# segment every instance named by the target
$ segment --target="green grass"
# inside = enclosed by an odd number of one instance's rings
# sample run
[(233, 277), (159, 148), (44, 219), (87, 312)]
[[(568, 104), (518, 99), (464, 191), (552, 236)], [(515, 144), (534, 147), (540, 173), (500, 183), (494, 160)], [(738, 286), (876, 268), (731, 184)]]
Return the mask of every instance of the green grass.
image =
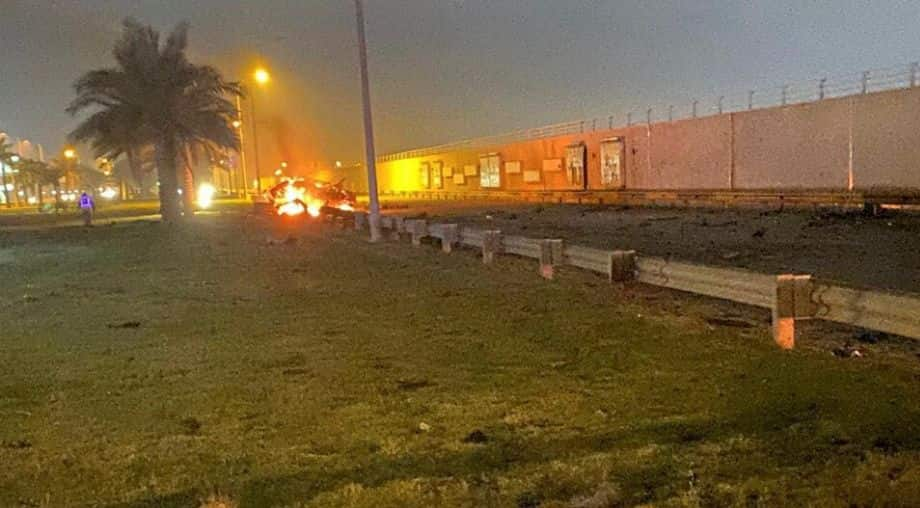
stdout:
[(780, 351), (772, 345), (766, 325), (747, 329), (710, 327), (704, 319), (721, 308), (706, 300), (643, 287), (616, 287), (588, 274), (565, 270), (555, 282), (539, 279), (533, 262), (502, 257), (494, 266), (483, 266), (471, 251), (446, 256), (431, 248), (414, 249), (405, 243), (369, 244), (353, 233), (312, 227), (296, 230), (297, 244), (268, 245), (266, 229), (237, 217), (207, 217), (176, 229), (149, 223), (0, 234), (0, 506), (195, 506), (217, 492), (244, 506), (608, 506), (646, 504), (669, 506), (915, 505), (920, 499), (920, 373), (916, 359), (879, 355), (843, 360), (818, 350)]
[[(0, 228), (7, 227), (24, 227), (52, 225), (66, 223), (79, 223), (83, 219), (76, 203), (66, 203), (67, 208), (56, 213), (52, 212), (39, 212), (36, 207), (21, 207), (7, 208), (0, 206)], [(159, 202), (155, 200), (120, 201), (112, 202), (98, 200), (95, 218), (96, 223), (103, 223), (107, 220), (116, 218), (159, 214)], [(240, 199), (220, 199), (213, 204), (211, 210), (216, 211), (238, 211), (251, 209), (251, 201)]]

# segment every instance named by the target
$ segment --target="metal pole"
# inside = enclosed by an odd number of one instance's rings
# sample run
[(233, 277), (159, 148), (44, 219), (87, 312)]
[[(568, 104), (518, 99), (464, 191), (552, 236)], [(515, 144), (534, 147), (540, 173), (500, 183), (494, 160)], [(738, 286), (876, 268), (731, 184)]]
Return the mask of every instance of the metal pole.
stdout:
[(718, 112), (720, 115), (723, 114), (724, 108), (723, 106), (724, 102), (724, 96), (720, 96), (718, 99)]
[(238, 130), (240, 144), (240, 148), (239, 152), (240, 156), (240, 161), (242, 173), (242, 183), (241, 187), (242, 195), (245, 198), (248, 193), (248, 182), (247, 167), (245, 153), (244, 132), (243, 117), (241, 105), (241, 98), (238, 94), (236, 98), (237, 114), (237, 119), (240, 123)]
[(259, 149), (257, 133), (257, 122), (255, 96), (255, 87), (252, 87), (250, 95), (250, 100), (252, 124), (252, 128), (254, 148), (254, 160), (257, 183), (256, 187), (259, 197), (262, 193), (261, 173), (259, 159)]
[(748, 110), (753, 110), (754, 104), (754, 94), (755, 92), (753, 90), (748, 92)]
[(365, 145), (369, 198), (369, 225), (371, 242), (376, 242), (381, 239), (380, 228), (380, 210), (377, 185), (376, 164), (370, 90), (367, 63), (367, 52), (366, 45), (365, 24), (362, 0), (355, 0), (356, 16), (363, 103), (363, 119), (365, 135)]
[(825, 97), (826, 78), (822, 78), (819, 82), (819, 97), (818, 95), (819, 100), (823, 100)]

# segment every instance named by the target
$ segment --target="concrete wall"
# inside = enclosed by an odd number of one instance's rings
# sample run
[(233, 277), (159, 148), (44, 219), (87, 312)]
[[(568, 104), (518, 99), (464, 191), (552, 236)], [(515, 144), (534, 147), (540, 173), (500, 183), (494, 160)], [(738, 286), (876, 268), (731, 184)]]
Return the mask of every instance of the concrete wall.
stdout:
[[(584, 143), (587, 150), (588, 190), (601, 190), (599, 143), (612, 136), (625, 139), (624, 177), (626, 190), (805, 190), (840, 191), (855, 190), (920, 193), (920, 88), (915, 88), (834, 99), (813, 103), (763, 109), (671, 122), (635, 125), (519, 142), (497, 147), (451, 152), (418, 158), (378, 162), (380, 188), (383, 192), (420, 190), (419, 167), (422, 162), (440, 161), (461, 171), (465, 165), (478, 164), (480, 154), (499, 153), (503, 162), (501, 191), (574, 190), (567, 181), (565, 171), (543, 172), (539, 183), (524, 183), (523, 174), (505, 174), (504, 161), (521, 161), (522, 170), (541, 170), (544, 159), (563, 159), (568, 145)], [(457, 185), (445, 177), (443, 191), (480, 190), (478, 177), (467, 178), (465, 185)]]

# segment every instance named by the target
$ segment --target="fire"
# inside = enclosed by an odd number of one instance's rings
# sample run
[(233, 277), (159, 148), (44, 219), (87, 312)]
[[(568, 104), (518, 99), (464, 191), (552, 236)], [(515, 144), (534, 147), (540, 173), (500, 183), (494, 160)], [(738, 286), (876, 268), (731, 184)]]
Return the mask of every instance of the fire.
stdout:
[(285, 216), (297, 216), (306, 213), (314, 217), (319, 216), (323, 203), (309, 194), (304, 186), (296, 185), (297, 180), (291, 179), (286, 180), (283, 192), (274, 199), (274, 203), (276, 207), (278, 215)]

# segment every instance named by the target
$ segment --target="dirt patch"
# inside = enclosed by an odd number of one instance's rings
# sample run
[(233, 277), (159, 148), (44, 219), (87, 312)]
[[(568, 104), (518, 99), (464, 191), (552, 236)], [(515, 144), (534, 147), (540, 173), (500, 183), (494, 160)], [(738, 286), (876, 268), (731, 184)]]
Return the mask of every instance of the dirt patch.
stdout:
[(508, 205), (498, 208), (495, 204), (459, 208), (447, 204), (425, 204), (424, 208), (433, 222), (444, 220), (502, 231), (506, 234), (562, 239), (591, 247), (631, 250), (650, 256), (665, 257), (710, 265), (743, 268), (771, 274), (804, 273), (857, 286), (906, 291), (920, 291), (920, 266), (915, 255), (920, 249), (920, 215), (904, 213), (869, 218), (857, 212), (823, 211), (781, 211), (637, 208), (566, 205)]

